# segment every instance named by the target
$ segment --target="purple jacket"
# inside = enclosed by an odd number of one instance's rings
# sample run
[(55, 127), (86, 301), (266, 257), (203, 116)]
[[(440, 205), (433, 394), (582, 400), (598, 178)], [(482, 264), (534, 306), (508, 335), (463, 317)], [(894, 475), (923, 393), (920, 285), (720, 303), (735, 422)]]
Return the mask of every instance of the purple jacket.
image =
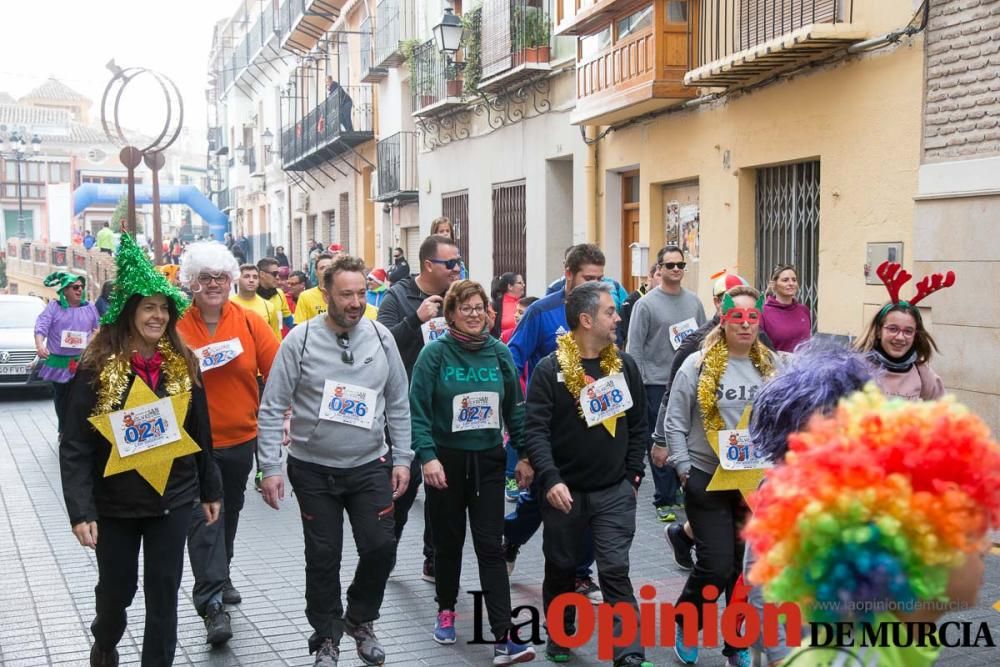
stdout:
[[(62, 347), (64, 331), (82, 332), (86, 334), (85, 343), (89, 341), (99, 324), (99, 317), (95, 306), (90, 302), (77, 307), (63, 308), (57, 299), (52, 299), (35, 322), (34, 333), (46, 337), (46, 346), (50, 354), (71, 357), (79, 357), (84, 349), (77, 347)], [(39, 372), (39, 377), (45, 380), (62, 383), (68, 382), (74, 374), (67, 368), (60, 368), (44, 363)]]
[(774, 344), (775, 351), (792, 352), (798, 344), (810, 338), (811, 334), (811, 319), (809, 309), (803, 304), (797, 301), (790, 304), (783, 304), (772, 296), (768, 296), (763, 309), (763, 329)]

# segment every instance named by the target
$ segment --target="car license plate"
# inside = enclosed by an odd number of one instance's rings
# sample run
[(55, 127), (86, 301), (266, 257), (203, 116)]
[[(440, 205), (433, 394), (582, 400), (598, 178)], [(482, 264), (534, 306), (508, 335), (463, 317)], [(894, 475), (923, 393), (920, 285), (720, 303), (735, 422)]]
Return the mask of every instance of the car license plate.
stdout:
[(28, 367), (25, 365), (0, 365), (0, 375), (26, 375), (28, 372)]

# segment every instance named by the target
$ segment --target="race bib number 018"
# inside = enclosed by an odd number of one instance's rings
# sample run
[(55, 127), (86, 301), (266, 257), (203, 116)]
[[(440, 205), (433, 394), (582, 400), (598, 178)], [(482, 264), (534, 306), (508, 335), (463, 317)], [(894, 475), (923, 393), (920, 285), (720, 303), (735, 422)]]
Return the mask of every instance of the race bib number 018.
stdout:
[(199, 362), (200, 368), (203, 373), (215, 369), (222, 367), (242, 354), (244, 350), (239, 338), (234, 338), (229, 340), (213, 343), (194, 350), (194, 353)]
[(60, 343), (61, 347), (69, 349), (78, 349), (82, 350), (86, 347), (88, 340), (88, 332), (82, 331), (64, 330), (61, 335)]
[(376, 394), (375, 390), (330, 380), (326, 380), (318, 418), (370, 430), (374, 422)]
[(138, 407), (113, 412), (109, 416), (119, 455), (123, 458), (179, 441), (181, 436), (170, 397)]
[(429, 320), (421, 325), (421, 329), (424, 345), (438, 338), (442, 335), (447, 332), (448, 326), (445, 317), (437, 317)]
[(599, 379), (583, 388), (579, 397), (585, 420), (588, 427), (592, 427), (608, 419), (616, 417), (632, 407), (633, 401), (623, 373), (619, 373)]
[(733, 429), (718, 431), (719, 458), (723, 469), (737, 471), (742, 470), (761, 469), (773, 467), (773, 463), (764, 458), (759, 448), (755, 447), (751, 441), (748, 430), (744, 429)]
[(452, 432), (459, 432), (486, 429), (500, 429), (499, 410), (499, 395), (495, 392), (473, 392), (453, 397), (453, 415)]

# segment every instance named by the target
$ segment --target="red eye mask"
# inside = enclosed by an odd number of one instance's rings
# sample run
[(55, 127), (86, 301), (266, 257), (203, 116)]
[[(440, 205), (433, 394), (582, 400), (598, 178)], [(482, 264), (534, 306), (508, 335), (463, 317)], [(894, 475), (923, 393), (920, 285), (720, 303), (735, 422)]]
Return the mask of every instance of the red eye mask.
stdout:
[(756, 308), (742, 308), (732, 307), (721, 318), (724, 323), (741, 325), (746, 322), (752, 325), (759, 324), (762, 314), (760, 310)]

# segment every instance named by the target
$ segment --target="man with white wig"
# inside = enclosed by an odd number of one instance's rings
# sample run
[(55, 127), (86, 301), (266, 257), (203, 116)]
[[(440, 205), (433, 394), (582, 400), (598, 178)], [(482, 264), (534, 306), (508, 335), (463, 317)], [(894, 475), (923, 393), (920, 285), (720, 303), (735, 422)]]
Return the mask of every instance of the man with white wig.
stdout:
[(180, 281), (191, 290), (193, 303), (176, 327), (199, 361), (201, 377), (208, 399), (214, 458), (223, 479), (223, 505), (220, 521), (208, 526), (201, 515), (193, 517), (188, 536), (189, 556), (195, 580), (192, 597), (197, 611), (205, 620), (208, 644), (224, 644), (232, 635), (229, 616), (222, 604), (238, 604), (242, 598), (231, 582), (230, 569), (239, 517), (257, 443), (257, 413), (259, 406), (258, 374), (266, 381), (279, 346), (271, 328), (260, 315), (230, 302), (231, 284), (239, 275), (239, 265), (230, 251), (217, 241), (202, 241), (189, 245), (180, 259)]

